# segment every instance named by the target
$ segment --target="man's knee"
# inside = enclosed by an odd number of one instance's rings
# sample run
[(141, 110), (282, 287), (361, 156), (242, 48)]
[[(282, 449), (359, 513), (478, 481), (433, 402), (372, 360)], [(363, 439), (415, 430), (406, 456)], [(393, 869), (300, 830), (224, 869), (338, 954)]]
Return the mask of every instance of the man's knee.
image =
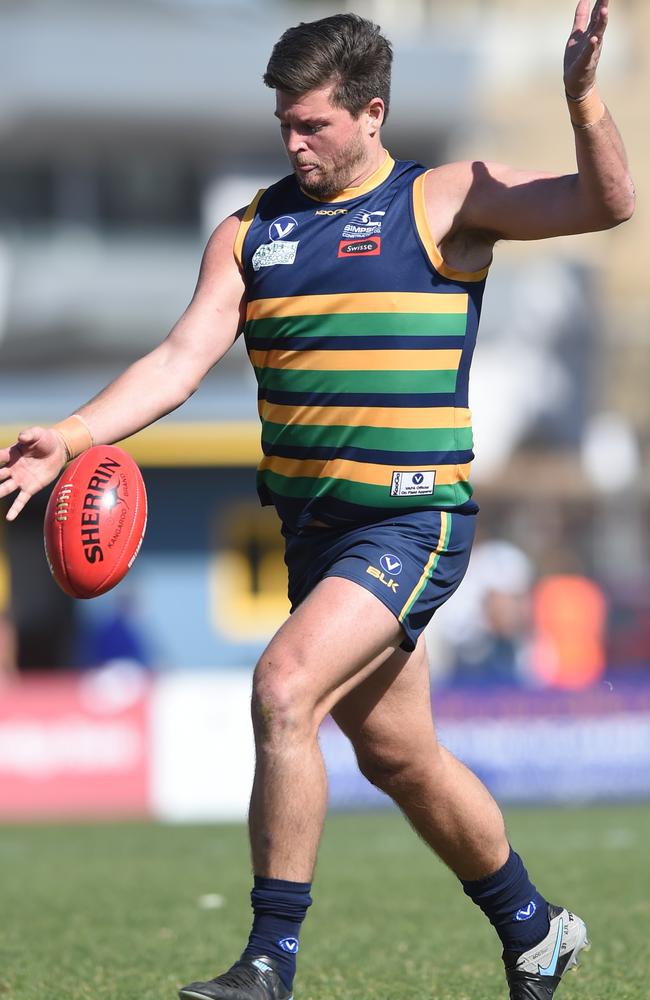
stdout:
[(309, 736), (317, 727), (315, 720), (315, 706), (308, 682), (300, 666), (290, 654), (268, 650), (263, 655), (257, 665), (253, 676), (252, 715), (254, 730), (258, 743), (268, 746)]
[(414, 747), (410, 744), (390, 745), (361, 743), (354, 746), (360, 771), (371, 783), (389, 795), (420, 786), (425, 782), (430, 783), (432, 773), (439, 764), (439, 747), (434, 738), (425, 744)]

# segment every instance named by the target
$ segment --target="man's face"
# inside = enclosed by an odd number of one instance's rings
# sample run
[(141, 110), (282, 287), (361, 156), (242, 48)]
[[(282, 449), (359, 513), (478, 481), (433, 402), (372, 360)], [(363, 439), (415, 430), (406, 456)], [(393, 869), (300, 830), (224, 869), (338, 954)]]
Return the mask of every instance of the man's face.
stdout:
[(332, 106), (329, 99), (333, 87), (329, 84), (299, 96), (276, 90), (276, 116), (279, 120), (286, 150), (300, 187), (308, 194), (325, 201), (346, 187), (353, 185), (363, 169), (371, 151), (369, 130), (365, 128), (367, 116), (362, 113), (356, 120), (346, 109)]

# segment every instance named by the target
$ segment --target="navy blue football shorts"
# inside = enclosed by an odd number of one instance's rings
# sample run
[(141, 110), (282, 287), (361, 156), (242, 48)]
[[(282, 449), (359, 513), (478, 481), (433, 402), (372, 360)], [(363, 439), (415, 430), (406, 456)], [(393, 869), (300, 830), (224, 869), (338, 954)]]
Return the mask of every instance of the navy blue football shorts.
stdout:
[(406, 636), (400, 647), (408, 652), (414, 649), (418, 638), (435, 612), (457, 588), (466, 572), (475, 530), (475, 514), (429, 510), (400, 514), (378, 522), (344, 529), (312, 526), (295, 535), (285, 530), (285, 561), (287, 565), (289, 598), (292, 613), (320, 581), (328, 577), (340, 577), (353, 581), (372, 593), (393, 613), (401, 625)]

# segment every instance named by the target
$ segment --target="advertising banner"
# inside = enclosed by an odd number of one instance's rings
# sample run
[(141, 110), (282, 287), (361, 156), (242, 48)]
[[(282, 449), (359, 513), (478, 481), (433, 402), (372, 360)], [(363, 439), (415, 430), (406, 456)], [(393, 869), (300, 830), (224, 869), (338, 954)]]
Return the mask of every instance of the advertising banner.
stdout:
[[(650, 685), (615, 686), (608, 682), (582, 692), (523, 691), (514, 689), (439, 691), (432, 694), (439, 741), (480, 777), (499, 801), (506, 803), (576, 803), (606, 800), (650, 798)], [(330, 719), (321, 729), (321, 743), (330, 774), (330, 800), (332, 807), (351, 808), (388, 804), (388, 800), (357, 773), (352, 749)]]
[(74, 675), (26, 678), (18, 684), (3, 688), (0, 697), (0, 820), (28, 820), (40, 818), (106, 817), (143, 816), (149, 812), (149, 742), (147, 734), (148, 684), (138, 674), (100, 672), (79, 677)]
[[(251, 684), (250, 671), (178, 672), (150, 679), (140, 671), (120, 666), (83, 675), (29, 678), (0, 691), (0, 820), (139, 817), (150, 816), (172, 822), (243, 820), (246, 816), (254, 766), (254, 751), (249, 706)], [(572, 803), (650, 798), (650, 685), (616, 688), (608, 683), (580, 693), (505, 690), (434, 691), (434, 711), (440, 741), (478, 774), (501, 803)], [(358, 809), (388, 806), (389, 800), (361, 776), (350, 744), (329, 717), (322, 725), (319, 737), (329, 776), (330, 808)]]

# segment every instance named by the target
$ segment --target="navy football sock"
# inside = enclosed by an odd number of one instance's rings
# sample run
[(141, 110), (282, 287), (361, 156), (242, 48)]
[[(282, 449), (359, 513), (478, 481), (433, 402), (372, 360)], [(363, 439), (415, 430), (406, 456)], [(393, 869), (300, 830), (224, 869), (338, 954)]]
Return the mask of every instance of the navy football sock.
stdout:
[(251, 899), (254, 915), (253, 927), (244, 954), (248, 956), (266, 955), (276, 960), (280, 977), (287, 988), (291, 990), (296, 968), (296, 954), (298, 950), (300, 928), (312, 900), (310, 894), (311, 884), (255, 876)]
[(508, 859), (503, 867), (491, 875), (476, 881), (461, 881), (465, 892), (482, 910), (493, 925), (503, 944), (504, 949), (521, 952), (540, 942), (549, 932), (548, 904), (531, 882), (521, 859), (511, 848)]

